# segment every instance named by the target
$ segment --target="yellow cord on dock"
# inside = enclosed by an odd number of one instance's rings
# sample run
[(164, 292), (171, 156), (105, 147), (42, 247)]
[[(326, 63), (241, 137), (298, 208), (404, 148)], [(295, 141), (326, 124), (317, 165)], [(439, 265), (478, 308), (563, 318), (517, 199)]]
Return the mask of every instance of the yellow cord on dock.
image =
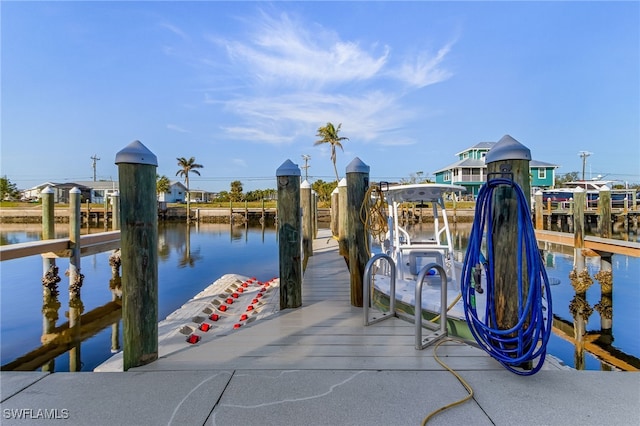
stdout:
[(469, 394), (462, 399), (444, 406), (432, 412), (424, 418), (421, 424), (423, 426), (425, 426), (429, 420), (435, 416), (435, 415), (455, 406), (459, 405), (467, 401), (473, 397), (474, 393), (471, 387), (460, 375), (439, 359), (437, 355), (437, 350), (439, 346), (443, 343), (447, 341), (452, 341), (456, 342), (456, 340), (448, 338), (440, 341), (434, 347), (434, 359), (442, 366), (455, 376), (458, 380), (465, 388)]
[[(388, 229), (387, 219), (386, 215), (387, 205), (380, 187), (375, 186), (371, 186), (367, 191), (360, 209), (360, 217), (367, 231), (373, 236), (382, 241)], [(437, 409), (423, 419), (422, 426), (426, 425), (428, 421), (436, 415), (448, 409), (461, 404), (467, 401), (473, 397), (473, 390), (469, 384), (456, 372), (439, 359), (437, 355), (437, 350), (440, 345), (447, 341), (456, 341), (453, 339), (445, 339), (437, 343), (434, 347), (434, 358), (440, 365), (453, 374), (469, 393), (465, 398)], [(460, 299), (462, 295), (460, 292), (455, 300), (446, 308), (448, 312)], [(372, 205), (368, 205), (374, 192), (376, 192), (375, 200)], [(435, 322), (440, 319), (440, 314), (430, 321)], [(370, 250), (368, 246), (366, 251), (370, 256)]]

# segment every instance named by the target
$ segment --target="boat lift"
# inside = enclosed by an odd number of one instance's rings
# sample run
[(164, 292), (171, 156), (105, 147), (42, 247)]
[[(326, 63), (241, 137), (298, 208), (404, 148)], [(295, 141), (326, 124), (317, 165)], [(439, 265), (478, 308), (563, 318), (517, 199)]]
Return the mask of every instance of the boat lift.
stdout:
[[(421, 350), (439, 341), (448, 336), (447, 325), (447, 278), (445, 269), (437, 263), (429, 263), (420, 270), (416, 281), (414, 315), (412, 316), (396, 311), (396, 266), (391, 257), (383, 252), (372, 257), (365, 266), (363, 284), (363, 301), (364, 325), (368, 326), (392, 317), (396, 317), (414, 323), (415, 327), (415, 350)], [(440, 323), (422, 319), (422, 289), (425, 278), (431, 269), (435, 269), (441, 277), (441, 306), (439, 318)], [(391, 275), (389, 297), (389, 311), (374, 310), (370, 307), (372, 290), (372, 273), (374, 265), (379, 260), (384, 260), (389, 264)], [(429, 330), (423, 338), (424, 327)]]

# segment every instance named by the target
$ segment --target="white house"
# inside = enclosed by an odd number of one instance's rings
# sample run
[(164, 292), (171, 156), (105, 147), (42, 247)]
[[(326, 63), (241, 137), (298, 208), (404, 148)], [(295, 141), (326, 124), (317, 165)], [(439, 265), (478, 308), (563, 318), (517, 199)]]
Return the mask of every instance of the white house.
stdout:
[(91, 199), (91, 188), (76, 182), (57, 183), (53, 182), (46, 182), (32, 188), (21, 191), (21, 198), (24, 200), (39, 200), (41, 197), (41, 191), (47, 187), (50, 187), (53, 191), (53, 199), (54, 203), (69, 203), (69, 191), (75, 187), (81, 191), (81, 200), (84, 201)]
[(160, 193), (158, 195), (158, 201), (171, 203), (175, 203), (186, 202), (186, 197), (187, 189), (185, 185), (178, 181), (170, 181), (169, 191)]
[(91, 189), (91, 203), (102, 204), (105, 202), (105, 197), (108, 201), (112, 195), (118, 192), (119, 186), (118, 181), (77, 181), (76, 183)]

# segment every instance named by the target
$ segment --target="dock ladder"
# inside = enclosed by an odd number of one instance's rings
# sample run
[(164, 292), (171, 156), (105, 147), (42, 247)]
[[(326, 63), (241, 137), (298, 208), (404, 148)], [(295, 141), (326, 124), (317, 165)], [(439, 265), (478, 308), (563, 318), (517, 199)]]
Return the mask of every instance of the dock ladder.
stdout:
[[(448, 336), (447, 325), (447, 279), (446, 272), (442, 266), (436, 263), (429, 263), (421, 269), (416, 281), (415, 296), (414, 317), (396, 310), (396, 266), (391, 257), (383, 252), (373, 256), (365, 266), (364, 275), (363, 303), (364, 325), (368, 326), (392, 317), (396, 317), (411, 322), (415, 323), (415, 350), (421, 350)], [(441, 278), (441, 305), (439, 319), (439, 324), (422, 318), (422, 289), (425, 277), (431, 269), (436, 269)], [(374, 266), (378, 260), (385, 260), (390, 268), (389, 311), (381, 311), (371, 307), (371, 300), (373, 279), (372, 275)], [(423, 332), (424, 328), (429, 329), (423, 338)]]

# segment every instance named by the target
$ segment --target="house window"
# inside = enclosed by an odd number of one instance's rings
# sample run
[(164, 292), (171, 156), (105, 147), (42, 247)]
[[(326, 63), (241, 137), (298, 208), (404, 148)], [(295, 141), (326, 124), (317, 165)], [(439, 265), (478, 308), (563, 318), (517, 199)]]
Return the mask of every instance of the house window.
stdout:
[(544, 168), (540, 168), (542, 169), (538, 169), (538, 178), (541, 179), (546, 179), (546, 169)]

